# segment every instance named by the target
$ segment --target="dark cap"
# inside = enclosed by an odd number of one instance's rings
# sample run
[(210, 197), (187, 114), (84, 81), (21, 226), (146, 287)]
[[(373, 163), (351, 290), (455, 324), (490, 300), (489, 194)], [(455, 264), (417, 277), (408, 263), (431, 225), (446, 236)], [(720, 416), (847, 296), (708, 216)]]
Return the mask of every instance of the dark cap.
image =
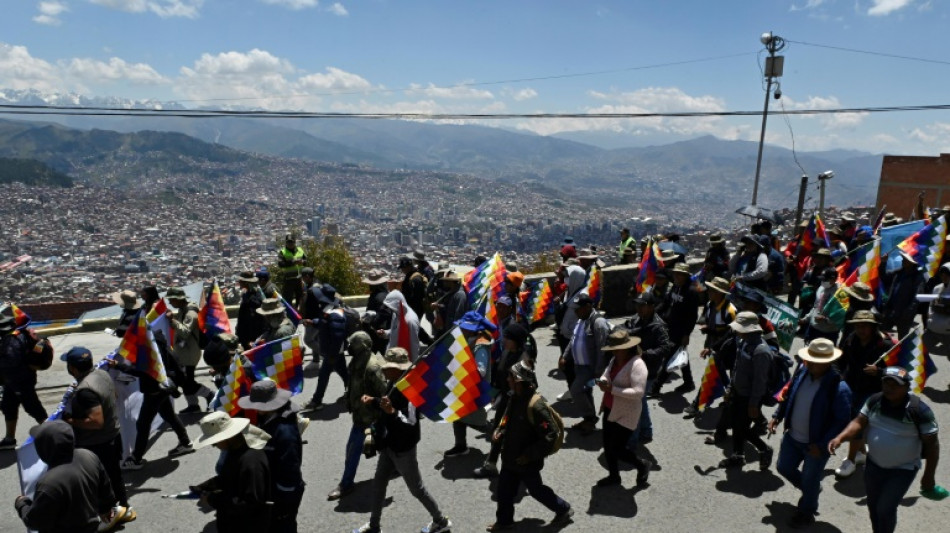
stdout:
[(891, 379), (898, 382), (903, 385), (908, 385), (913, 381), (905, 368), (892, 366), (886, 368), (882, 376), (882, 381), (886, 379)]
[(61, 360), (74, 365), (84, 363), (92, 363), (92, 353), (87, 348), (80, 346), (76, 346), (60, 356)]
[(589, 295), (585, 293), (580, 293), (573, 299), (573, 303), (578, 306), (582, 306), (590, 304), (593, 305), (594, 301)]
[(310, 267), (305, 267), (300, 270), (301, 275), (306, 275), (310, 276), (314, 275), (314, 269)]
[(516, 323), (512, 323), (503, 330), (503, 335), (505, 339), (510, 339), (516, 342), (519, 346), (523, 346), (526, 343), (529, 333), (524, 327)]
[(414, 267), (413, 261), (413, 259), (409, 257), (402, 257), (399, 259), (398, 268)]
[(650, 291), (644, 291), (634, 298), (633, 302), (638, 305), (654, 305), (657, 303), (657, 299), (655, 295)]

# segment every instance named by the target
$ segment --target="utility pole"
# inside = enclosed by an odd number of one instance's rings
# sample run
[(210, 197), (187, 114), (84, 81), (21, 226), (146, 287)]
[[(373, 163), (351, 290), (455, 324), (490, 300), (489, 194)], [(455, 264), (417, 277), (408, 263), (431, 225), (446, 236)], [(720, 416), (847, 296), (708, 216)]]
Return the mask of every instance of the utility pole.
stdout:
[(819, 216), (820, 218), (824, 219), (825, 190), (826, 186), (826, 181), (833, 178), (835, 174), (832, 170), (828, 170), (821, 173), (818, 176), (820, 191)]
[[(783, 72), (784, 56), (775, 56), (776, 52), (781, 50), (786, 46), (785, 40), (770, 31), (761, 35), (760, 40), (769, 53), (765, 66), (764, 73), (767, 82), (765, 94), (764, 106), (757, 159), (752, 200), (752, 206), (756, 206), (762, 158), (768, 111), (769, 98), (772, 93), (773, 80), (782, 76)], [(781, 97), (780, 85), (773, 94), (777, 100)]]
[(793, 232), (798, 230), (798, 228), (802, 220), (803, 211), (808, 181), (808, 175), (802, 175), (801, 180), (799, 195), (795, 218), (795, 224)]

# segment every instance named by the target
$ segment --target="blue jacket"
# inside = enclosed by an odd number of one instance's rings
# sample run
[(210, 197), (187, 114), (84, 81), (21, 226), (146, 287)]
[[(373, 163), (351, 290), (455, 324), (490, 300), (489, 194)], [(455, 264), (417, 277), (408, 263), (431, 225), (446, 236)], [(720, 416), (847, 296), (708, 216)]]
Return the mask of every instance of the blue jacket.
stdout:
[(346, 319), (344, 314), (342, 308), (335, 308), (320, 319), (317, 325), (320, 348), (321, 355), (334, 359), (342, 352), (346, 338)]
[[(828, 442), (839, 434), (851, 420), (851, 405), (852, 393), (847, 384), (834, 369), (830, 369), (821, 379), (821, 383), (812, 403), (809, 418), (809, 444), (816, 444), (821, 451), (826, 454)], [(808, 373), (802, 366), (794, 375), (786, 400), (779, 405), (772, 417), (781, 421), (791, 414), (797, 397), (797, 393), (802, 381)], [(788, 431), (788, 421), (785, 419), (785, 430)]]

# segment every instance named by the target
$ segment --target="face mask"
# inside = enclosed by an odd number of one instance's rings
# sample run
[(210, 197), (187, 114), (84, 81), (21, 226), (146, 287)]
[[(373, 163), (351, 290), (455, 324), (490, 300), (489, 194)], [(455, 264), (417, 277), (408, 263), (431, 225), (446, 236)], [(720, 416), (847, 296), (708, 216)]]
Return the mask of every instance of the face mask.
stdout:
[(278, 317), (274, 318), (270, 318), (268, 321), (271, 327), (275, 328), (279, 327), (283, 320), (282, 318)]
[(826, 289), (829, 289), (833, 286), (833, 282), (827, 281), (823, 281), (821, 284), (822, 287)]

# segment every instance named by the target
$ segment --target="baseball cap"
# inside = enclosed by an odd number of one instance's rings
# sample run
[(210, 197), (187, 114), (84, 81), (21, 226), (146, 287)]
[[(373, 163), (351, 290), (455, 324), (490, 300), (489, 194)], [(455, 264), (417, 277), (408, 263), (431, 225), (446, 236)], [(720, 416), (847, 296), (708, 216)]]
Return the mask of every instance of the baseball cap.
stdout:
[(92, 358), (91, 351), (84, 347), (80, 346), (75, 346), (65, 353), (61, 355), (60, 359), (70, 364), (73, 364), (87, 362), (91, 362)]
[(882, 381), (885, 379), (891, 379), (898, 382), (903, 385), (909, 385), (911, 382), (911, 378), (906, 369), (899, 367), (892, 366), (886, 368), (882, 376)]

